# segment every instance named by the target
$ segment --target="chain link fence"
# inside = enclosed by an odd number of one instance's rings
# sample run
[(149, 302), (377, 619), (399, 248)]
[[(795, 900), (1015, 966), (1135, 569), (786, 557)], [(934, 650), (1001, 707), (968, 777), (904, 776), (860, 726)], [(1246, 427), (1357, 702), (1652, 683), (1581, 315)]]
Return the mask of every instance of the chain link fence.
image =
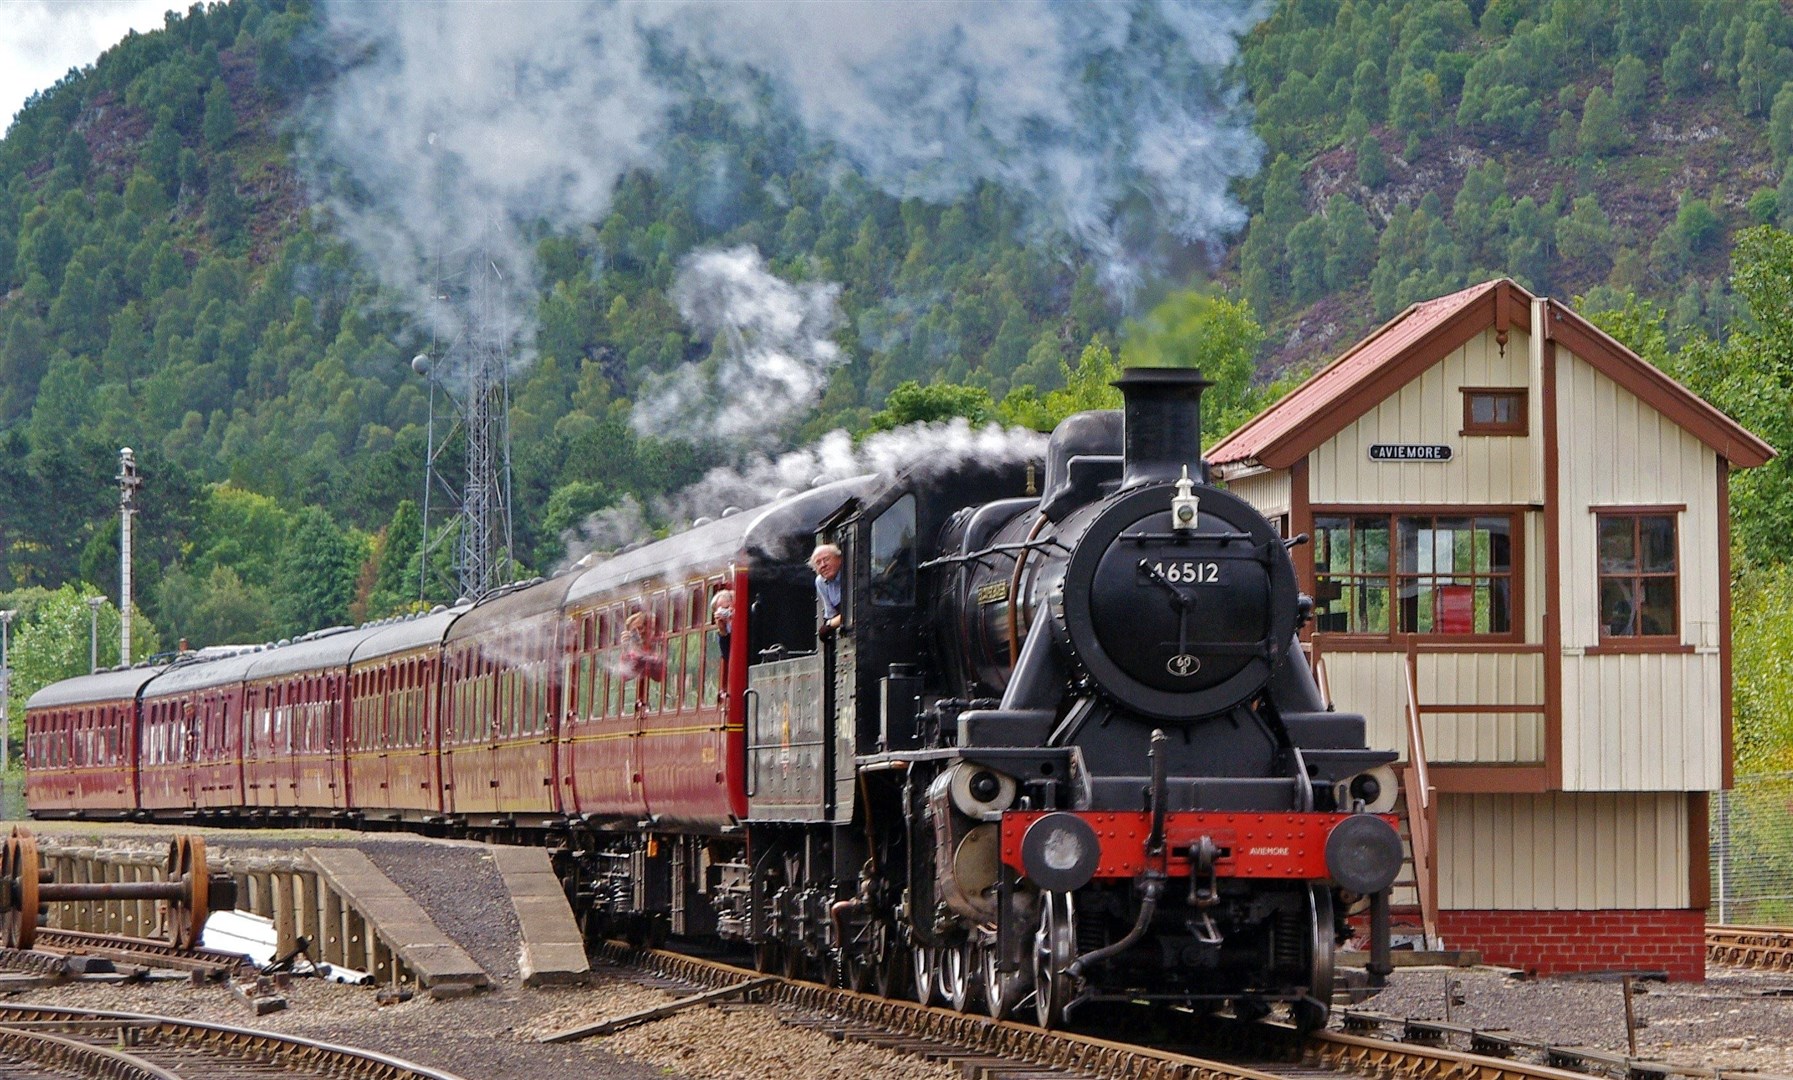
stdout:
[(1712, 889), (1708, 917), (1713, 922), (1740, 925), (1793, 925), (1793, 773), (1736, 776), (1733, 790), (1714, 793), (1710, 816)]

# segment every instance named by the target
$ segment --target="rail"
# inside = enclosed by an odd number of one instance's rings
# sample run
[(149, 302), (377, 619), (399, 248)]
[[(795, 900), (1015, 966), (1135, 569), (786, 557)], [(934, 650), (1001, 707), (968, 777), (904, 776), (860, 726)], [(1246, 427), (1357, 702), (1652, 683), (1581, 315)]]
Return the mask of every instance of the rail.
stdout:
[(1793, 928), (1785, 927), (1715, 924), (1706, 926), (1705, 933), (1708, 960), (1715, 963), (1780, 972), (1793, 972)]
[[(461, 1080), (456, 1075), (372, 1051), (338, 1045), (302, 1037), (228, 1025), (130, 1012), (37, 1005), (0, 1004), (0, 1028), (25, 1029), (35, 1032), (55, 1030), (67, 1033), (93, 1032), (104, 1037), (105, 1044), (116, 1049), (130, 1048), (133, 1060), (153, 1070), (158, 1066), (136, 1059), (156, 1056), (154, 1048), (167, 1045), (202, 1050), (221, 1060), (243, 1062), (239, 1075), (260, 1074), (272, 1067), (286, 1069), (293, 1074), (374, 1080)], [(105, 1074), (122, 1076), (161, 1077), (160, 1070)], [(62, 1052), (74, 1054), (76, 1043), (66, 1037), (59, 1040)], [(105, 1055), (116, 1062), (120, 1054)]]
[[(1047, 1075), (1054, 1071), (1084, 1076), (1133, 1080), (1288, 1080), (1292, 1077), (1312, 1078), (1321, 1069), (1378, 1080), (1585, 1080), (1589, 1077), (1724, 1080), (1712, 1069), (1547, 1045), (1502, 1032), (1432, 1021), (1413, 1021), (1356, 1010), (1343, 1010), (1346, 1031), (1321, 1030), (1303, 1037), (1282, 1024), (1253, 1023), (1200, 1032), (1179, 1024), (1175, 1048), (1040, 1028), (837, 988), (762, 975), (730, 964), (673, 953), (636, 951), (608, 942), (598, 952), (607, 963), (653, 972), (694, 987), (725, 986), (739, 993), (751, 984), (753, 1000), (780, 1008), (786, 1023), (803, 1023), (792, 1012), (826, 1016), (826, 1030), (840, 1038), (860, 1038), (943, 1061), (960, 1058), (988, 1072), (965, 1071), (967, 1075)], [(1370, 1033), (1387, 1024), (1396, 1028), (1400, 1039), (1372, 1037)], [(1211, 1047), (1223, 1058), (1198, 1057), (1188, 1051)], [(1238, 1059), (1245, 1049), (1259, 1066)], [(1468, 1044), (1468, 1051), (1445, 1045), (1451, 1041)], [(579, 1030), (557, 1034), (577, 1038), (587, 1033)], [(695, 1004), (698, 994), (671, 1005)], [(636, 1015), (615, 1018), (632, 1023)]]

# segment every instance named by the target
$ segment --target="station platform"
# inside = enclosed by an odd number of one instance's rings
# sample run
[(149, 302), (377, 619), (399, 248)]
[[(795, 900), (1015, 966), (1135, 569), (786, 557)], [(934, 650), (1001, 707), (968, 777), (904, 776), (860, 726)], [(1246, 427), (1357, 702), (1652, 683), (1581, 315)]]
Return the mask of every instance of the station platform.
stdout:
[(523, 983), (529, 986), (584, 984), (591, 976), (582, 935), (545, 849), (537, 847), (492, 845), (492, 857), (503, 880), (519, 924), (521, 939), (519, 965)]

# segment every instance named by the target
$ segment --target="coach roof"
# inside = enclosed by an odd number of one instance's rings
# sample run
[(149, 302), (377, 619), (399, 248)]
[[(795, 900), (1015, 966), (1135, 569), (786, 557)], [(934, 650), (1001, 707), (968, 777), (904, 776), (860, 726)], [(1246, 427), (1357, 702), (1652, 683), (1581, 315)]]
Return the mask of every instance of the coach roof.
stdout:
[(603, 559), (577, 577), (566, 596), (569, 604), (615, 591), (619, 586), (645, 581), (677, 581), (692, 573), (707, 572), (744, 553), (763, 559), (800, 563), (808, 556), (812, 538), (821, 521), (850, 499), (862, 496), (880, 480), (874, 475), (837, 480), (697, 527), (659, 541)]
[(76, 706), (135, 698), (142, 687), (166, 669), (159, 664), (103, 672), (62, 680), (39, 689), (24, 703), (27, 710)]

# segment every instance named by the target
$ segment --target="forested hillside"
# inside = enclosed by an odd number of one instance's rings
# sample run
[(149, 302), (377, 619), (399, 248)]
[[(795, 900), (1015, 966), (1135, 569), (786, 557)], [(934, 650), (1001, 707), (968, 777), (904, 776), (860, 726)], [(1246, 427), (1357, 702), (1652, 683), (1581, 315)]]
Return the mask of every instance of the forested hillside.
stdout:
[(1357, 3), (1283, 3), (1252, 38), (1240, 66), (1254, 102), (1269, 164), (1251, 187), (1252, 221), (1235, 253), (1237, 282), (1256, 310), (1280, 331), (1287, 360), (1332, 351), (1409, 303), (1503, 273), (1532, 289), (1610, 308), (1631, 292), (1666, 304), (1676, 324), (1721, 334), (1736, 312), (1724, 280), (1732, 235), (1752, 224), (1785, 224), (1793, 214), (1793, 187), (1785, 167), (1793, 142), (1793, 18), (1775, 1), (1707, 3), (1662, 0)]
[[(1134, 4), (1133, 72), (1092, 66), (1083, 78), (1147, 100), (1236, 94), (1264, 153), (1210, 213), (1220, 239), (1144, 237), (1122, 217), (1147, 197), (1116, 201), (1109, 228), (1141, 273), (1117, 286), (1110, 253), (1042, 225), (1026, 191), (991, 180), (905, 195), (767, 97), (680, 98), (652, 164), (623, 172), (601, 216), (569, 228), (537, 221), (527, 236), (537, 277), (528, 339), (512, 383), (518, 559), (524, 572), (552, 571), (586, 518), (627, 501), (659, 528), (661, 498), (747, 451), (685, 426), (642, 427), (636, 404), (680, 365), (716, 365), (719, 346), (682, 312), (677, 290), (695, 251), (756, 251), (765, 271), (828, 307), (827, 338), (838, 352), (815, 407), (763, 436), (752, 452), (951, 414), (1042, 426), (1101, 392), (1094, 376), (1116, 357), (1199, 364), (1223, 377), (1215, 426), (1241, 419), (1272, 390), (1415, 300), (1503, 273), (1582, 308), (1783, 448), (1792, 445), (1793, 336), (1773, 318), (1774, 276), (1793, 267), (1783, 233), (1743, 231), (1793, 219), (1793, 20), (1776, 0), (1282, 0), (1246, 35), (1219, 88), (1149, 3)], [(145, 477), (136, 562), (144, 648), (263, 639), (416, 604), (427, 386), (407, 361), (438, 344), (345, 235), (341, 189), (304, 166), (317, 96), (354, 69), (306, 0), (235, 0), (176, 14), (33, 98), (0, 144), (0, 606), (20, 607), (24, 640), (86, 630), (79, 594), (116, 589), (116, 448), (135, 447)], [(1788, 470), (1781, 463), (1737, 484), (1744, 571), (1763, 575), (1752, 597), (1786, 589)]]

